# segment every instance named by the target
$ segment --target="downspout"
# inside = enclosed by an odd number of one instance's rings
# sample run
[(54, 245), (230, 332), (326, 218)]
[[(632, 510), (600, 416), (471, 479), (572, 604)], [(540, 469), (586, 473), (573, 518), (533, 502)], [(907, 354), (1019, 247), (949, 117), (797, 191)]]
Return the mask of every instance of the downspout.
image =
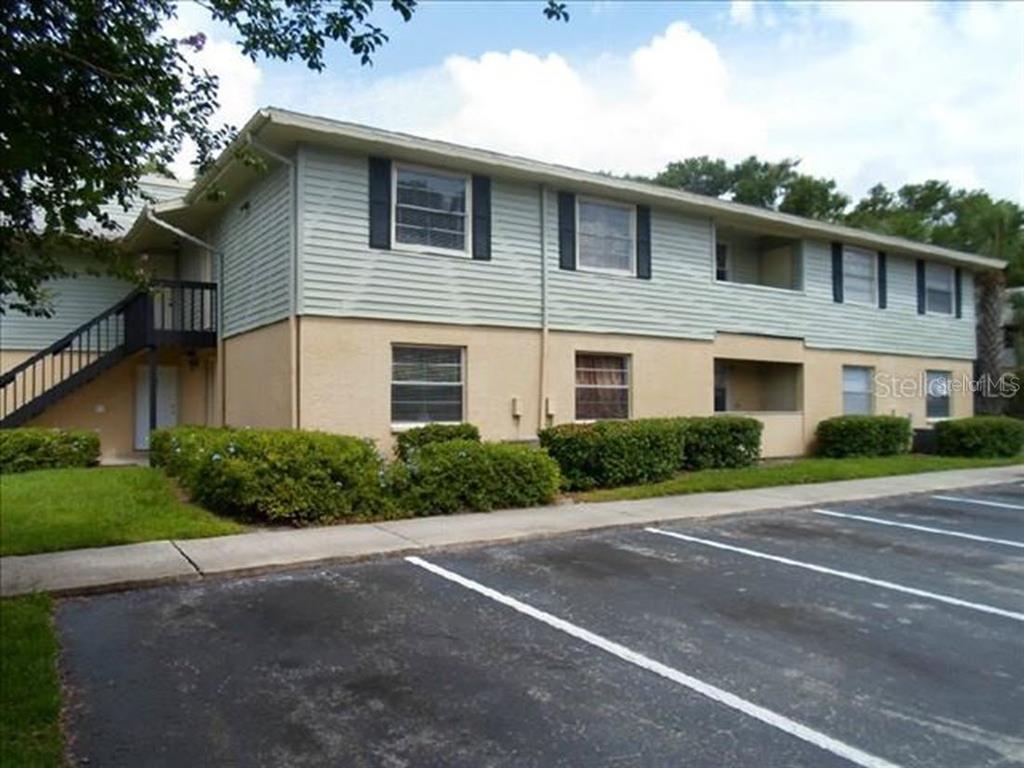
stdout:
[(226, 373), (225, 344), (223, 336), (224, 319), (223, 308), (223, 266), (220, 251), (212, 245), (192, 235), (187, 232), (156, 217), (148, 205), (145, 209), (146, 219), (155, 225), (168, 231), (185, 240), (206, 250), (214, 258), (216, 282), (218, 288), (217, 305), (217, 358), (220, 368), (220, 423), (223, 427), (226, 423)]
[(289, 184), (291, 200), (290, 233), (291, 248), (292, 252), (289, 267), (289, 297), (288, 338), (289, 376), (290, 426), (294, 429), (300, 428), (299, 381), (299, 350), (297, 309), (298, 305), (298, 241), (297, 230), (298, 208), (298, 175), (296, 165), (292, 159), (281, 154), (258, 142), (248, 133), (246, 137), (246, 145), (252, 147), (289, 168)]
[(542, 184), (540, 188), (540, 200), (539, 204), (540, 226), (541, 293), (540, 297), (541, 309), (541, 329), (539, 371), (538, 432), (546, 427), (547, 405), (546, 401), (547, 381), (548, 334), (549, 330), (548, 311), (546, 228), (546, 202), (548, 190), (546, 185)]

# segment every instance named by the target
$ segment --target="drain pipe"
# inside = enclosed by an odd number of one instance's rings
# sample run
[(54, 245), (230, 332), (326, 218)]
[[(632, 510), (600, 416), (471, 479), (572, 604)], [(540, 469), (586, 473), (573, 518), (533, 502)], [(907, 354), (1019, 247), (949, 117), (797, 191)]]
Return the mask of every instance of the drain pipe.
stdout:
[[(180, 238), (204, 249), (213, 257), (216, 282), (219, 288), (223, 286), (222, 273), (222, 254), (216, 247), (157, 217), (148, 205), (145, 209), (146, 219), (155, 225), (168, 231)], [(219, 394), (220, 408), (220, 420), (222, 426), (226, 424), (226, 374), (225, 345), (223, 337), (223, 296), (218, 296), (216, 301), (217, 309), (217, 358), (220, 368)]]
[(548, 311), (546, 225), (546, 201), (548, 193), (547, 185), (541, 183), (540, 190), (539, 212), (540, 218), (540, 230), (541, 302), (541, 328), (539, 370), (538, 417), (538, 432), (546, 427), (547, 405), (546, 401), (547, 381), (548, 336), (549, 332)]
[(299, 394), (300, 361), (299, 356), (299, 328), (297, 312), (298, 300), (298, 241), (297, 230), (298, 208), (298, 176), (295, 161), (258, 142), (248, 133), (246, 137), (246, 145), (287, 166), (289, 170), (289, 184), (291, 200), (290, 237), (292, 254), (289, 266), (289, 329), (288, 333), (290, 422), (291, 429), (300, 429), (301, 421)]

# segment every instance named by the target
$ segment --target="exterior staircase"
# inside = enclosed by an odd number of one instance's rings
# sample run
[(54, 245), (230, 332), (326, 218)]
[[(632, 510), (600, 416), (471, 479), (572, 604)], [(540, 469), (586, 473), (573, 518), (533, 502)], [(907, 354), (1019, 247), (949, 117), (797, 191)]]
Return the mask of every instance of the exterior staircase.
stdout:
[(60, 339), (0, 376), (0, 427), (14, 427), (22, 425), (52, 405), (140, 350), (172, 346), (195, 349), (215, 346), (217, 341), (217, 297), (215, 284), (189, 281), (153, 280), (146, 287), (137, 289), (120, 301)]

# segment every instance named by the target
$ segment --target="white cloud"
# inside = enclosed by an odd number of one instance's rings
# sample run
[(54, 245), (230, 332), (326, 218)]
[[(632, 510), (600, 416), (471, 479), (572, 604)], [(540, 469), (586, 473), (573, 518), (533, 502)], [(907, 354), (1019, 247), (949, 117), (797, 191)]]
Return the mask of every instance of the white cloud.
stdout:
[[(489, 52), (478, 57), (452, 56), (435, 68), (377, 80), (327, 80), (300, 88), (274, 91), (296, 94), (274, 102), (297, 109), (591, 169), (651, 174), (672, 160), (700, 153), (738, 159), (752, 152), (768, 158), (801, 157), (804, 171), (837, 178), (843, 188), (857, 195), (879, 180), (892, 187), (938, 174), (961, 184), (980, 185), (1001, 196), (1024, 198), (1024, 100), (1023, 7), (1014, 4), (945, 6), (926, 4), (829, 3), (775, 7), (771, 22), (777, 29), (765, 34), (769, 21), (753, 10), (749, 19), (757, 46), (722, 48), (686, 23), (677, 22), (628, 55), (608, 54), (578, 62), (555, 53)], [(732, 5), (731, 16), (748, 24), (747, 12)]]
[[(201, 51), (187, 51), (185, 55), (188, 61), (200, 71), (205, 70), (219, 78), (218, 100), (220, 105), (213, 117), (213, 127), (225, 124), (240, 127), (250, 118), (259, 105), (257, 97), (263, 78), (262, 72), (258, 65), (242, 54), (240, 49), (224, 31), (213, 24), (205, 10), (194, 4), (181, 3), (178, 8), (178, 17), (165, 25), (162, 31), (166, 35), (180, 39), (201, 32), (206, 35), (206, 42)], [(191, 164), (196, 147), (188, 141), (171, 168), (177, 177), (184, 179), (191, 178), (193, 171)]]

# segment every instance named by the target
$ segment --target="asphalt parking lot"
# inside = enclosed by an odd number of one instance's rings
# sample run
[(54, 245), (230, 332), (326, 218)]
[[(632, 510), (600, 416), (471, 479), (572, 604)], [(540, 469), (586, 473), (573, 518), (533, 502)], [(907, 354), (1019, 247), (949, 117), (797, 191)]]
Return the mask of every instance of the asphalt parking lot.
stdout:
[(70, 704), (67, 725), (75, 760), (98, 766), (816, 766), (1024, 766), (1024, 487), (1014, 484), (912, 496), (599, 532), (267, 575), (64, 600), (56, 613)]

